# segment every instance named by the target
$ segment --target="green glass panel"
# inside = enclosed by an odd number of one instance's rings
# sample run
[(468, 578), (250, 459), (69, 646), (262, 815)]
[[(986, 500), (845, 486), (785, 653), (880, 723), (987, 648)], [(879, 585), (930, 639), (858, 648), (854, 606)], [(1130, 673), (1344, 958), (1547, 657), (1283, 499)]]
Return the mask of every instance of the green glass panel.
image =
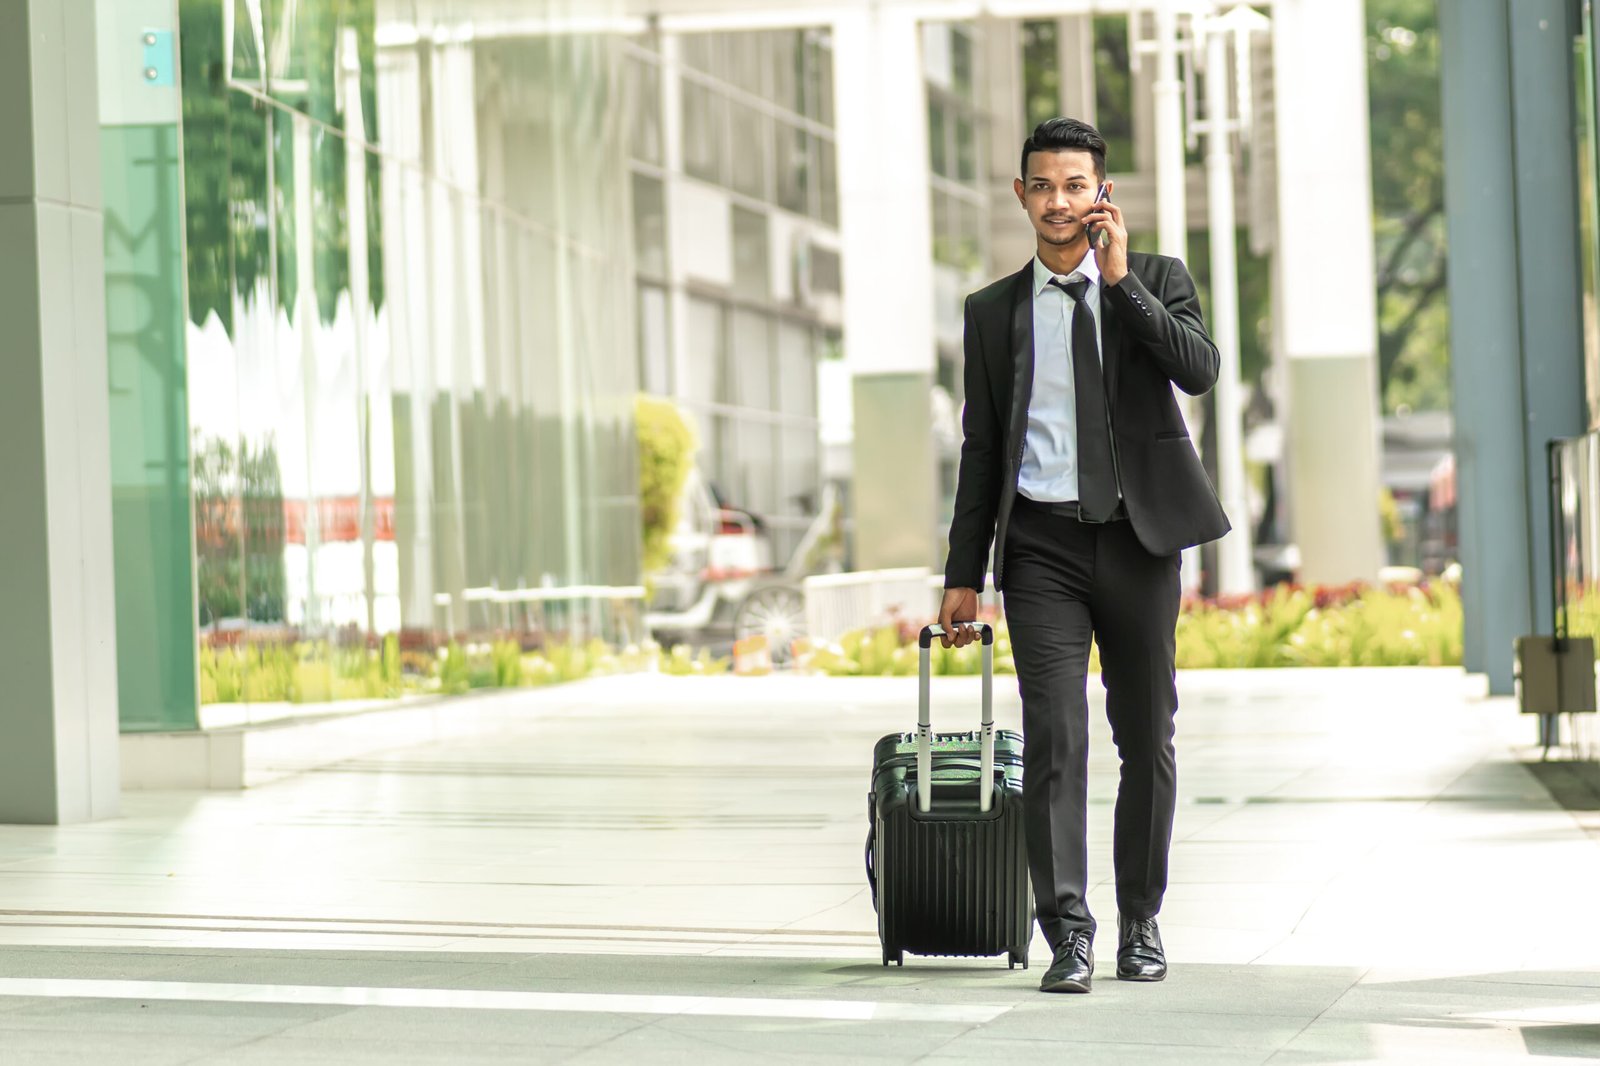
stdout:
[(106, 297), (120, 720), (123, 731), (195, 729), (199, 723), (190, 495), (180, 163), (177, 128), (170, 125), (106, 127), (102, 132), (105, 214)]

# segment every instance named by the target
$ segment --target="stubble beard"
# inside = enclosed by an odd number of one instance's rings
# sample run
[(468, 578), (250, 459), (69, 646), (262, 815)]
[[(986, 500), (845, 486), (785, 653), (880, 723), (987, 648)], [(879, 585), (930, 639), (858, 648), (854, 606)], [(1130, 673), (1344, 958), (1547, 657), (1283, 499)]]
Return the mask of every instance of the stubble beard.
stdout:
[(1036, 227), (1036, 231), (1041, 241), (1054, 247), (1063, 248), (1068, 247), (1086, 236), (1081, 228), (1076, 232), (1070, 234), (1059, 234), (1051, 232), (1048, 228)]

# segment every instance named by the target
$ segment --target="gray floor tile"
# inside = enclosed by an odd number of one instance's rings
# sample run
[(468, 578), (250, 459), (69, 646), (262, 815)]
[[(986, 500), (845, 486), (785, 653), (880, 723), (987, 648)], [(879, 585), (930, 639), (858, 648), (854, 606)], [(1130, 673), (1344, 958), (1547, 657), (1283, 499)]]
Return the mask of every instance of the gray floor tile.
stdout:
[(250, 1003), (81, 999), (30, 999), (26, 1005), (4, 1013), (0, 1028), (13, 1031), (66, 1032), (94, 1032), (108, 1034), (142, 1034), (162, 1036), (227, 1037), (245, 1040), (332, 1018), (348, 1011), (349, 1007)]
[(549, 1064), (567, 1061), (577, 1052), (574, 1048), (540, 1044), (474, 1042), (470, 1044), (419, 1043), (383, 1039), (301, 1039), (289, 1037), (272, 1037), (191, 1060), (193, 1066), (337, 1066), (369, 1063), (390, 1066), (452, 1066), (456, 1064), (502, 1063)]
[(297, 1026), (288, 1034), (297, 1040), (312, 1041), (323, 1039), (390, 1041), (468, 1046), (474, 1043), (527, 1044), (584, 1048), (657, 1021), (660, 1016), (580, 1012), (569, 1013), (535, 1010), (520, 1011), (418, 1008), (352, 1008), (333, 1016)]
[(986, 1038), (979, 1043), (966, 1041), (950, 1046), (917, 1061), (923, 1063), (971, 1063), (977, 1061), (1004, 1063), (1008, 1066), (1062, 1066), (1067, 1063), (1083, 1063), (1095, 1066), (1252, 1066), (1267, 1062), (1272, 1052), (1266, 1049), (1194, 1047), (1165, 1044), (1107, 1043), (1065, 1037), (1057, 1040), (1024, 1040), (1005, 1038)]
[(32, 1066), (37, 1063), (72, 1063), (78, 1065), (108, 1063), (125, 1066), (180, 1066), (205, 1055), (219, 1053), (242, 1042), (230, 1037), (164, 1034), (157, 1040), (147, 1033), (88, 1031), (45, 1031), (12, 1029), (0, 1021), (0, 1060), (11, 1066)]
[[(0, 827), (0, 975), (349, 987), (478, 989), (997, 1005), (1010, 1010), (983, 1027), (711, 1017), (0, 997), (1, 1063), (24, 1046), (42, 1062), (73, 1054), (135, 1066), (141, 1055), (242, 1063), (540, 1061), (741, 1063), (811, 1057), (832, 1062), (982, 1059), (1166, 1063), (1515, 1060), (1579, 1058), (1596, 1034), (1578, 1010), (1600, 995), (1600, 911), (1591, 906), (1600, 848), (1510, 755), (1526, 733), (1506, 701), (1467, 702), (1457, 671), (1287, 671), (1180, 676), (1179, 813), (1163, 927), (1174, 973), (1159, 987), (1114, 981), (1115, 896), (1111, 846), (1117, 767), (1099, 693), (1091, 692), (1090, 901), (1101, 921), (1100, 978), (1091, 997), (1040, 996), (1043, 963), (1016, 973), (993, 961), (912, 960), (904, 969), (877, 966), (876, 921), (860, 866), (868, 753), (874, 740), (910, 721), (915, 682), (903, 679), (611, 679), (528, 696), (530, 712), (497, 734), (407, 749), (238, 794), (129, 794), (120, 820), (73, 827)], [(1428, 886), (1475, 883), (1488, 869), (1504, 898), (1541, 903), (1509, 909), (1462, 961), (1443, 953), (1481, 923), (1480, 902), (1463, 892), (1440, 901)], [(939, 679), (936, 706), (977, 706), (976, 678)], [(1019, 722), (1015, 685), (996, 688), (1000, 724)], [(1562, 914), (1558, 939), (1546, 914)]]
[(1310, 1019), (1271, 1014), (1150, 1011), (1136, 999), (1107, 1002), (1098, 990), (1089, 996), (1056, 996), (1039, 998), (1062, 1001), (1020, 1007), (955, 1042), (975, 1046), (986, 1036), (1028, 1040), (1048, 1040), (1169, 1045), (1175, 1047), (1274, 1049), (1284, 1046), (1302, 1030)]

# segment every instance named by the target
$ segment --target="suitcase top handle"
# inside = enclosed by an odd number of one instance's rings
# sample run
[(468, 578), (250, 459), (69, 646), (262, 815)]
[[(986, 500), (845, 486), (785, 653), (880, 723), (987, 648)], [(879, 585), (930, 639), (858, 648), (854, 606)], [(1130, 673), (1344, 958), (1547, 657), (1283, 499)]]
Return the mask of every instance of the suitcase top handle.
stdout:
[[(919, 648), (924, 649), (930, 649), (933, 637), (944, 634), (943, 626), (935, 623), (923, 627), (919, 637)], [(992, 645), (994, 640), (994, 631), (990, 624), (983, 622), (971, 622), (979, 631), (982, 642), (986, 645)]]
[[(943, 634), (942, 626), (935, 624), (923, 627), (919, 640), (919, 714), (916, 734), (918, 810), (926, 814), (931, 808), (931, 645), (933, 636)], [(991, 808), (995, 789), (994, 773), (995, 730), (992, 704), (994, 635), (993, 628), (988, 623), (974, 623), (980, 631), (983, 644), (981, 762), (978, 782), (981, 813), (987, 813)]]

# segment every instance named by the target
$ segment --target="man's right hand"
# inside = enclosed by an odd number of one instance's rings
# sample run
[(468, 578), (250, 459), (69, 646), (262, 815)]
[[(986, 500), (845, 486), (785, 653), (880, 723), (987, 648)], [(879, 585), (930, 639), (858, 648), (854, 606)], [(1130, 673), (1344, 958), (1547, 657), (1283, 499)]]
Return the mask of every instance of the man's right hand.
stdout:
[(944, 592), (938, 621), (942, 630), (941, 641), (944, 648), (964, 646), (977, 638), (977, 630), (969, 623), (976, 620), (978, 604), (978, 591), (971, 588), (947, 588)]

